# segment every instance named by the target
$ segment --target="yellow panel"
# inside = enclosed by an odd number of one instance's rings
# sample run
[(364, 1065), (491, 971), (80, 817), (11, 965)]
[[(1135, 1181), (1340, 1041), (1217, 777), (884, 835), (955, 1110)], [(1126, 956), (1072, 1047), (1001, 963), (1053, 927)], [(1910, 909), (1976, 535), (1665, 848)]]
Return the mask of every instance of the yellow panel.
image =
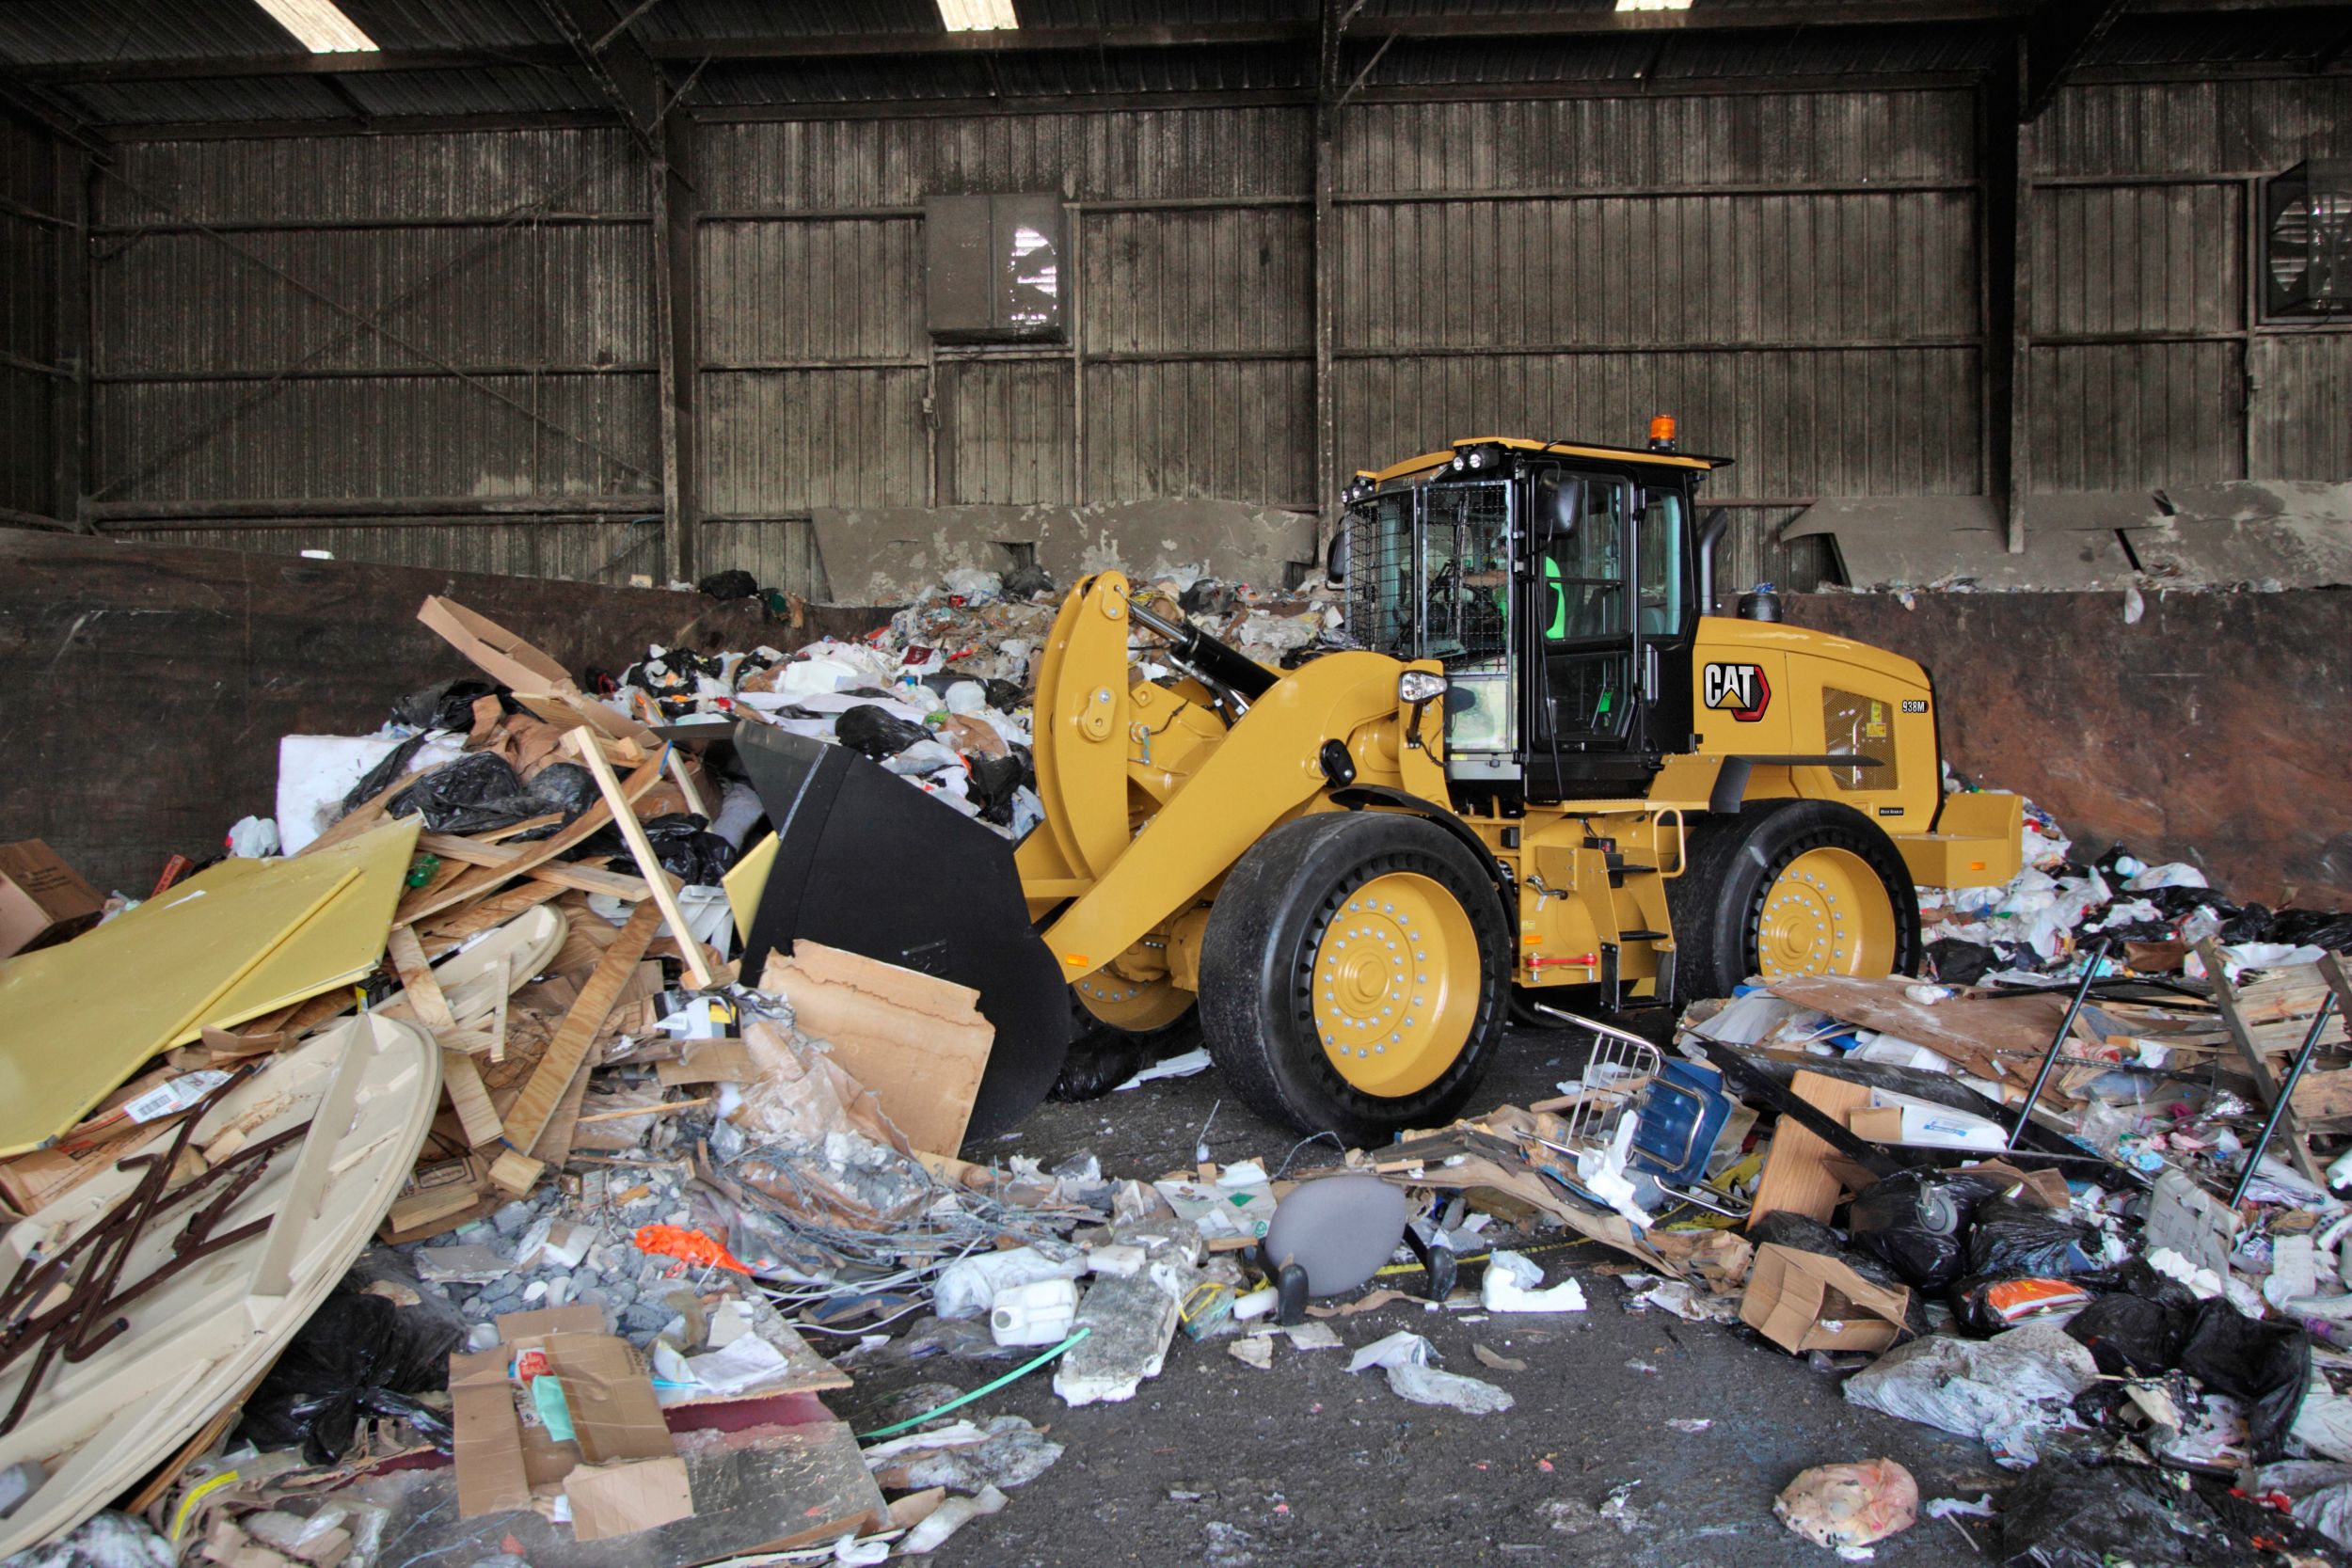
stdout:
[(294, 1000), (358, 977), (375, 965), (421, 825), (413, 819), (389, 825), (330, 850), (289, 861), (225, 861), (84, 937), (0, 964), (0, 1155), (23, 1153), (72, 1125), (156, 1053), (205, 1022), (255, 1017), (238, 1008), (263, 996)]
[[(415, 853), (422, 818), (411, 817), (384, 825), (345, 844), (301, 859), (338, 862), (355, 870), (356, 880), (336, 896), (328, 908), (296, 930), (174, 1038), (173, 1045), (194, 1043), (204, 1025), (229, 1027), (299, 1002), (328, 989), (361, 979), (376, 968)], [(258, 868), (251, 875), (268, 876), (279, 862), (238, 861), (222, 863)]]
[(765, 886), (772, 868), (781, 840), (771, 832), (740, 857), (735, 866), (723, 876), (723, 884), (739, 938), (747, 942)]

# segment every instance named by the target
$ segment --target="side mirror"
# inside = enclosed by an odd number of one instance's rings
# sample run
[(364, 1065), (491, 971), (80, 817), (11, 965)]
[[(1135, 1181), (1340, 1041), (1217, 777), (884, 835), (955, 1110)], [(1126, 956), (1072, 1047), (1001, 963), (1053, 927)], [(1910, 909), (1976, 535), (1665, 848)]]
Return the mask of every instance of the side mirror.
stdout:
[(1547, 475), (1534, 483), (1529, 525), (1530, 540), (1538, 545), (1549, 545), (1566, 538), (1574, 532), (1582, 513), (1584, 483), (1579, 479)]

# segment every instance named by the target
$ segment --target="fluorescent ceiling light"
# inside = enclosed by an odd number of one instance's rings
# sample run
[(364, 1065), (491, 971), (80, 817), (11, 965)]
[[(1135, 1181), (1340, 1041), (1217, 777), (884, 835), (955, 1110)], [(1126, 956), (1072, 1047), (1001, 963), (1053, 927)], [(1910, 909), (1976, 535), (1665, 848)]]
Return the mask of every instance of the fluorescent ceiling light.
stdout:
[(258, 5), (285, 28), (311, 54), (374, 52), (380, 47), (329, 0), (255, 0)]
[(1686, 10), (1691, 8), (1692, 0), (1616, 0), (1616, 10), (1620, 12), (1640, 11)]
[(937, 0), (942, 21), (946, 30), (953, 32), (1006, 30), (1018, 29), (1019, 24), (1014, 12), (1012, 0)]

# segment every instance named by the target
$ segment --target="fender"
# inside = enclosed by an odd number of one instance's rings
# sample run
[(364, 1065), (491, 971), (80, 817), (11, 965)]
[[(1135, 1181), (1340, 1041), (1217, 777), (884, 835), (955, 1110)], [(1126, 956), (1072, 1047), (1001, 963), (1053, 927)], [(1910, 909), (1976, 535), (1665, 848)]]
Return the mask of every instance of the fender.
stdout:
[(1327, 799), (1351, 812), (1375, 805), (1423, 817), (1443, 828), (1470, 850), (1494, 885), (1507, 919), (1515, 924), (1518, 919), (1518, 892), (1510, 873), (1467, 823), (1447, 807), (1401, 789), (1375, 784), (1358, 784), (1333, 791)]

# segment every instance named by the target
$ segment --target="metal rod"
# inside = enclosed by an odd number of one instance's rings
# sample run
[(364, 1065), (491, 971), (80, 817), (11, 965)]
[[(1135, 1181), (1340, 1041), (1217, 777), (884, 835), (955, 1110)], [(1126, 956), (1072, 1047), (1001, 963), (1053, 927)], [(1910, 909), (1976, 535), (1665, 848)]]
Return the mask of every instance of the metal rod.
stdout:
[(2297, 1054), (2280, 1089), (2256, 1142), (2249, 1149), (2246, 1164), (2230, 1196), (2230, 1205), (2233, 1210), (2244, 1196), (2267, 1147), (2288, 1111), (2293, 1093), (2314, 1054), (2336, 1005), (2336, 997), (2332, 990), (2323, 997)]
[(2081, 981), (2074, 994), (2005, 1144), (2005, 1148), (2012, 1150), (2018, 1147), (2042, 1090), (2055, 1069), (2076, 1018), (2085, 1004), (2111, 944), (2112, 938), (2101, 937), (2092, 949)]

